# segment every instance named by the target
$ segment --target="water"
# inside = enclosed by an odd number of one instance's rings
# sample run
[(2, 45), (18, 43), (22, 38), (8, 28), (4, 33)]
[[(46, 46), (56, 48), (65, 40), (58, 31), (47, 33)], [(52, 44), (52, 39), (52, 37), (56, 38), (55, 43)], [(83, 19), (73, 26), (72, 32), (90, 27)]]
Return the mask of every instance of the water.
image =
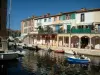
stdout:
[(49, 53), (46, 51), (42, 51), (42, 50), (38, 52), (37, 53), (32, 51), (28, 51), (26, 55), (24, 55), (26, 56), (18, 59), (19, 60), (5, 61), (0, 61), (0, 75), (100, 75), (100, 57), (87, 56), (91, 59), (91, 63), (88, 65), (73, 64), (69, 64), (65, 59), (66, 58), (64, 54), (55, 53), (53, 52)]

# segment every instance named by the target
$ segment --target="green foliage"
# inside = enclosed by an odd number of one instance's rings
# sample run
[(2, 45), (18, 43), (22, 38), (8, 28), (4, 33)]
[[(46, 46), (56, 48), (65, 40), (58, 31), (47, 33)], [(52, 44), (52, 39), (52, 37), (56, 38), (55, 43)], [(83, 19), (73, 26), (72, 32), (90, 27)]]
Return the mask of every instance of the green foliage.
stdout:
[(14, 37), (18, 37), (22, 34), (20, 33), (22, 32), (13, 30), (8, 30), (8, 36), (12, 36), (14, 39)]
[(47, 26), (44, 28), (45, 32), (46, 33), (53, 33), (53, 29), (49, 26)]
[(46, 34), (50, 33), (53, 33), (53, 29), (49, 26), (47, 26), (44, 28), (41, 26), (40, 26), (37, 28), (39, 33), (48, 33)]
[(36, 29), (38, 29), (38, 33), (44, 33), (44, 30), (42, 26), (40, 26)]
[(58, 31), (58, 33), (63, 33), (64, 31), (61, 27)]

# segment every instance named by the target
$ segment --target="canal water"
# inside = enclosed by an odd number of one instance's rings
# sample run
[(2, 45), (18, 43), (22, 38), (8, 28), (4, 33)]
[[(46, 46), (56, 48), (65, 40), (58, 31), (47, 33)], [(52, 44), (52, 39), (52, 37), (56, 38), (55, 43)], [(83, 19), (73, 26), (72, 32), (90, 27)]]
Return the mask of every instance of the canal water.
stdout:
[(67, 57), (65, 57), (69, 54), (63, 54), (51, 52), (49, 53), (46, 51), (40, 50), (39, 52), (29, 51), (28, 50), (25, 56), (20, 58), (16, 60), (8, 61), (0, 61), (0, 75), (100, 75), (100, 57), (86, 56), (89, 57), (91, 59), (91, 63), (87, 64), (89, 65), (74, 64), (70, 64), (66, 61)]

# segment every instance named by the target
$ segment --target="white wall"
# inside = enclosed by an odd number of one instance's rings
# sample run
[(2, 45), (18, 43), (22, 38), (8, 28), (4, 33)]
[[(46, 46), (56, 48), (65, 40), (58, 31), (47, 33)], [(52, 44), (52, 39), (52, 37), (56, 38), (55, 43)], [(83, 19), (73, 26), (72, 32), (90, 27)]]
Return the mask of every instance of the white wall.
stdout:
[(54, 19), (52, 18), (54, 17), (51, 17), (51, 21), (49, 23), (49, 18), (45, 18), (47, 19), (45, 23), (44, 21), (44, 17), (41, 21), (41, 22), (43, 26), (46, 25), (51, 25), (52, 24)]
[(94, 12), (94, 22), (100, 22), (100, 11), (96, 11), (98, 12)]
[(84, 15), (85, 17), (85, 21), (83, 22), (80, 21), (81, 17), (81, 13), (77, 13), (76, 16), (76, 21), (77, 25), (79, 23), (90, 23), (94, 22), (94, 12), (85, 12)]

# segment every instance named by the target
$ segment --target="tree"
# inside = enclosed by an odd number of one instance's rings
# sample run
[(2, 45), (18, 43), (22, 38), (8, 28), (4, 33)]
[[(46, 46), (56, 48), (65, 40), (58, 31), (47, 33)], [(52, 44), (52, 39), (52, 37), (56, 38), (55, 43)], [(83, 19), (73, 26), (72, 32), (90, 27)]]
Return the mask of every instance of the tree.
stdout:
[(53, 29), (49, 26), (46, 26), (44, 29), (45, 33), (53, 33)]
[(63, 33), (64, 31), (62, 27), (58, 30), (58, 33)]
[(37, 28), (39, 33), (43, 33), (44, 31), (44, 30), (42, 26), (38, 26), (38, 28)]

